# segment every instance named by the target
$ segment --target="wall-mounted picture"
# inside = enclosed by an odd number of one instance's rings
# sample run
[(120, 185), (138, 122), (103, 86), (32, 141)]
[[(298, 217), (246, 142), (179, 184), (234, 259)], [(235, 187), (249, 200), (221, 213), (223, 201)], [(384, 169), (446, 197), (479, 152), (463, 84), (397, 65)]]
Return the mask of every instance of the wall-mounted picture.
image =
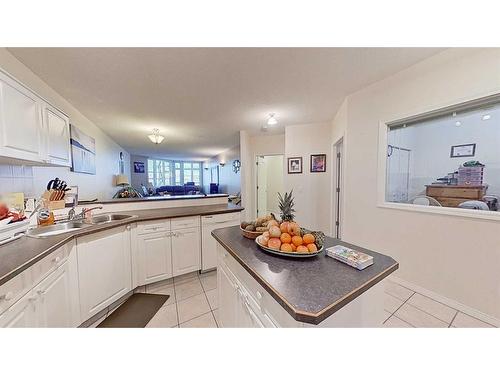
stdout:
[(326, 172), (326, 154), (314, 154), (316, 155), (311, 155), (310, 164), (310, 172)]
[(287, 159), (288, 161), (288, 174), (298, 174), (302, 173), (302, 157), (291, 157)]
[(134, 161), (134, 173), (145, 173), (145, 164), (142, 162)]
[(71, 170), (78, 173), (95, 174), (96, 172), (95, 156), (96, 152), (95, 147), (95, 139), (87, 135), (72, 124), (70, 124), (70, 138), (72, 158), (72, 166)]
[(473, 157), (475, 154), (476, 144), (464, 144), (462, 145), (456, 145), (451, 147), (450, 157), (452, 158), (457, 157)]

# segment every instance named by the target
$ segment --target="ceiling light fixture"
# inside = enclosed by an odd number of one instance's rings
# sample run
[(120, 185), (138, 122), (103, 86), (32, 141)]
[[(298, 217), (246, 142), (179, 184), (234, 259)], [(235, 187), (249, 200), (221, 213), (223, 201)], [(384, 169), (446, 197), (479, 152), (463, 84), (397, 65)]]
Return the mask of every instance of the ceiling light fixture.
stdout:
[(490, 114), (486, 114), (482, 116), (482, 120), (485, 121), (490, 119), (491, 117), (491, 115)]
[(148, 137), (151, 141), (152, 142), (156, 144), (160, 144), (164, 139), (164, 136), (162, 136), (159, 134), (159, 130), (158, 128), (154, 128), (152, 134), (148, 135)]
[(455, 126), (459, 127), (460, 125), (461, 127), (461, 122), (460, 121), (456, 121), (455, 124)]
[(269, 116), (268, 120), (267, 121), (267, 125), (276, 125), (278, 122), (276, 118), (274, 116), (276, 115), (273, 113), (272, 112)]

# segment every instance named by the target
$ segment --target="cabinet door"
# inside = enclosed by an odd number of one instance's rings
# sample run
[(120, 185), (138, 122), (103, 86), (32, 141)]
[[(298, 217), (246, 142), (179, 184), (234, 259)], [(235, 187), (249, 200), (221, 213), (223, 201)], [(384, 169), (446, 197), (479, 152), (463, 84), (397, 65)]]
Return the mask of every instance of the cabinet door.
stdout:
[(131, 262), (130, 229), (116, 228), (104, 232), (79, 238), (77, 240), (78, 269), (80, 294), (81, 314), (82, 321), (86, 320), (130, 291), (132, 282)]
[(142, 264), (144, 279), (144, 283), (146, 284), (166, 279), (172, 277), (172, 249), (170, 237), (170, 232), (164, 232), (162, 233), (156, 233), (138, 236), (138, 248)]
[(43, 158), (42, 145), (41, 99), (24, 87), (6, 75), (0, 73), (0, 152), (1, 156), (16, 158), (31, 161), (41, 162)]
[(47, 154), (50, 163), (65, 166), (71, 166), (70, 151), (70, 130), (68, 117), (54, 108), (45, 103), (43, 117), (47, 148)]
[(36, 313), (40, 326), (52, 328), (69, 327), (73, 327), (78, 325), (73, 316), (73, 308), (72, 304), (74, 300), (73, 293), (78, 293), (78, 290), (72, 290), (68, 261), (64, 261), (55, 271), (34, 288), (39, 297), (36, 304), (37, 308)]
[(200, 270), (201, 263), (200, 234), (200, 228), (191, 228), (189, 229), (183, 229), (172, 232), (172, 254), (173, 276), (176, 276), (190, 272)]
[(212, 237), (211, 232), (217, 227), (212, 224), (206, 224), (208, 225), (203, 225), (202, 230), (202, 270), (205, 271), (217, 267), (217, 262), (216, 243), (217, 245), (216, 239)]
[(31, 292), (24, 296), (7, 310), (2, 314), (0, 316), (0, 328), (24, 328), (37, 327), (38, 324), (36, 319), (35, 308), (36, 310), (35, 302), (36, 298)]
[(228, 328), (233, 328), (238, 327), (237, 322), (237, 306), (239, 303), (239, 296), (237, 291), (236, 284), (233, 279), (229, 276), (228, 271), (223, 267), (219, 267), (217, 272), (218, 312), (218, 320), (221, 327)]

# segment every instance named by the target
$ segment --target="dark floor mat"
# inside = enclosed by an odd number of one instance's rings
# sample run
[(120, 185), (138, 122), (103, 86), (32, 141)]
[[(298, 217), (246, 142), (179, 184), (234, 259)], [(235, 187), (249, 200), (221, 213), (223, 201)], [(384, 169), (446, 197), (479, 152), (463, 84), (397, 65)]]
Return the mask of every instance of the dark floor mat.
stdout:
[(144, 328), (153, 317), (168, 299), (168, 295), (151, 294), (141, 293), (135, 293), (109, 316), (98, 325), (97, 328)]

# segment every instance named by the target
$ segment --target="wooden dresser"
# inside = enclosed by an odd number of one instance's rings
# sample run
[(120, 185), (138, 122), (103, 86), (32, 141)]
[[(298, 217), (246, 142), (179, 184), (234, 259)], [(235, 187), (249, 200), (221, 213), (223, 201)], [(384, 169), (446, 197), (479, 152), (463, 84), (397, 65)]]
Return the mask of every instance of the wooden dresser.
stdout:
[(457, 207), (460, 203), (471, 200), (482, 200), (488, 187), (487, 185), (476, 186), (462, 185), (440, 185), (435, 184), (431, 185), (426, 185), (426, 195), (433, 198), (440, 202), (442, 206), (449, 207)]

